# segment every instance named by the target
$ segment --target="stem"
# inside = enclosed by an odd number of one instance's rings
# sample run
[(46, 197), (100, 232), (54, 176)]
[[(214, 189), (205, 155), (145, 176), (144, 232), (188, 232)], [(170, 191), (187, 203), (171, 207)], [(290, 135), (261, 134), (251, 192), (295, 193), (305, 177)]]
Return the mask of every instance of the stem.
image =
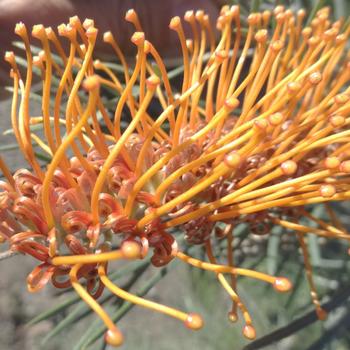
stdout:
[(1, 253), (0, 254), (0, 261), (10, 258), (13, 256), (20, 254), (16, 251), (9, 250)]
[[(316, 311), (310, 311), (303, 316), (290, 323), (286, 326), (280, 328), (269, 334), (254, 341), (242, 349), (245, 350), (253, 350), (260, 349), (280, 340), (284, 339), (294, 334), (319, 320), (317, 316)], [(332, 311), (339, 306), (346, 302), (350, 295), (350, 286), (344, 286), (344, 288), (337, 293), (335, 295), (330, 301), (321, 304), (321, 306), (324, 310), (328, 312)]]

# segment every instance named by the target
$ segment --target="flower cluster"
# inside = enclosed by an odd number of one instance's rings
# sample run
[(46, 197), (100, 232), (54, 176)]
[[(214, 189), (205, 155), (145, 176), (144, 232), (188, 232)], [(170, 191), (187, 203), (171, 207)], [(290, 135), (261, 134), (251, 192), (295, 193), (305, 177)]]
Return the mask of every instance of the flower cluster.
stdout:
[[(247, 29), (242, 23), (239, 6), (224, 6), (217, 21), (217, 31), (210, 26), (208, 15), (201, 11), (185, 13), (184, 19), (192, 32), (192, 39), (186, 38), (182, 20), (178, 17), (172, 18), (169, 27), (178, 34), (183, 60), (182, 86), (176, 91), (169, 79), (166, 67), (157, 50), (146, 38), (137, 15), (132, 9), (127, 12), (126, 19), (134, 25), (136, 31), (131, 39), (137, 52), (132, 70), (111, 32), (104, 33), (103, 40), (111, 46), (124, 69), (123, 76), (117, 75), (106, 63), (92, 59), (98, 32), (92, 20), (81, 21), (76, 17), (58, 27), (58, 36), (53, 29), (37, 25), (32, 28), (32, 36), (40, 41), (43, 49), (37, 56), (32, 56), (27, 29), (23, 23), (17, 24), (15, 32), (24, 42), (27, 58), (26, 77), (22, 76), (12, 52), (7, 52), (5, 58), (10, 63), (13, 86), (12, 126), (20, 148), (32, 169), (19, 169), (12, 175), (0, 157), (0, 167), (7, 181), (0, 183), (0, 236), (13, 250), (32, 256), (40, 262), (28, 277), (28, 289), (33, 292), (41, 289), (50, 281), (57, 288), (73, 287), (107, 325), (106, 342), (119, 346), (123, 336), (97, 301), (105, 287), (121, 298), (179, 319), (192, 329), (201, 329), (203, 322), (198, 314), (184, 312), (132, 295), (108, 280), (107, 263), (118, 259), (141, 259), (150, 254), (154, 266), (164, 266), (175, 258), (204, 270), (213, 271), (233, 302), (229, 317), (234, 322), (240, 310), (245, 323), (242, 334), (250, 340), (256, 337), (251, 317), (236, 291), (236, 277), (241, 275), (267, 282), (282, 293), (292, 288), (288, 279), (234, 266), (233, 242), (235, 227), (242, 222), (248, 225), (253, 234), (268, 235), (273, 224), (295, 231), (302, 250), (313, 302), (321, 319), (326, 316), (317, 297), (304, 236), (308, 233), (323, 237), (350, 240), (349, 236), (327, 203), (331, 201), (346, 201), (350, 196), (350, 116), (350, 64), (346, 46), (350, 29), (344, 28), (342, 21), (330, 22), (328, 8), (320, 9), (309, 26), (303, 27), (305, 12), (301, 10), (296, 14), (279, 6), (273, 12), (253, 13), (246, 19)], [(42, 116), (30, 116), (30, 98), (34, 66), (40, 70), (42, 79)], [(183, 233), (187, 243), (204, 245), (208, 261), (201, 261), (184, 253), (173, 234), (175, 230)], [(304, 206), (316, 203), (327, 206), (330, 221), (323, 221), (311, 215)], [(227, 255), (215, 258), (212, 250), (213, 236), (227, 241)], [(99, 89), (107, 89), (118, 97), (112, 117)], [(41, 165), (34, 152), (35, 141), (50, 158), (47, 168)], [(44, 139), (32, 133), (31, 125), (43, 124)], [(151, 115), (148, 107), (157, 102), (163, 108), (159, 116)], [(319, 226), (308, 227), (299, 221), (305, 216)], [(69, 52), (65, 51), (59, 36), (69, 44)], [(130, 114), (130, 121), (125, 128), (121, 120)], [(53, 78), (58, 82), (58, 88), (53, 90)]]

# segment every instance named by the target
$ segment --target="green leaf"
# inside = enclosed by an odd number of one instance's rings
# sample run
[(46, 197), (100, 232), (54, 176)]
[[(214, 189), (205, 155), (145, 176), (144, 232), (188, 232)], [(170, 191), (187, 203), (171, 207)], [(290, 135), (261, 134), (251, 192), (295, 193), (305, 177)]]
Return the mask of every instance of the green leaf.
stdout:
[(324, 0), (317, 0), (314, 5), (309, 15), (307, 20), (306, 25), (309, 25), (319, 9), (320, 9), (325, 5), (326, 1)]
[(274, 227), (271, 232), (271, 234), (268, 240), (267, 251), (266, 256), (267, 254), (267, 273), (273, 275), (275, 275), (277, 271), (277, 267), (280, 255), (279, 252), (280, 243), (281, 239), (281, 231), (282, 231), (280, 227)]
[(252, 0), (251, 3), (251, 12), (254, 13), (259, 11), (261, 3), (261, 0)]
[(27, 325), (33, 325), (50, 318), (53, 317), (67, 308), (72, 305), (76, 303), (80, 300), (80, 296), (74, 295), (60, 304), (40, 314), (28, 322)]

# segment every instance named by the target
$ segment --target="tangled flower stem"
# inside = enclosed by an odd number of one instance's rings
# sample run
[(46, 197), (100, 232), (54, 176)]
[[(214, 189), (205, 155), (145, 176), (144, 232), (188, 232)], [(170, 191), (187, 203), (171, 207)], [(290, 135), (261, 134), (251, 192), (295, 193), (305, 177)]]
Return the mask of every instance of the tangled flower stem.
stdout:
[(77, 274), (79, 270), (84, 264), (77, 264), (73, 266), (70, 272), (70, 278), (72, 285), (75, 290), (80, 296), (96, 313), (104, 322), (108, 330), (106, 334), (106, 341), (111, 345), (117, 346), (121, 345), (123, 341), (123, 337), (121, 333), (118, 328), (117, 328), (104, 310), (95, 300), (85, 289), (78, 281)]
[[(124, 337), (97, 301), (106, 288), (122, 299), (178, 319), (191, 329), (200, 329), (204, 322), (198, 314), (185, 312), (133, 295), (111, 282), (106, 269), (110, 261), (143, 259), (150, 254), (153, 266), (162, 267), (175, 259), (204, 270), (213, 272), (232, 300), (229, 319), (236, 322), (239, 310), (244, 321), (243, 335), (252, 340), (257, 336), (250, 314), (237, 292), (237, 276), (244, 276), (269, 283), (279, 292), (289, 291), (292, 286), (289, 279), (239, 267), (235, 253), (235, 227), (244, 223), (254, 235), (269, 235), (273, 224), (295, 233), (301, 249), (312, 300), (320, 320), (326, 317), (317, 294), (306, 238), (307, 234), (333, 239), (350, 240), (350, 236), (328, 203), (348, 200), (350, 196), (350, 86), (350, 65), (347, 45), (350, 27), (344, 27), (342, 21), (331, 22), (328, 8), (319, 9), (309, 27), (304, 25), (305, 11), (295, 13), (279, 5), (273, 12), (253, 13), (247, 17), (248, 29), (243, 31), (239, 6), (224, 6), (217, 20), (217, 33), (211, 28), (208, 15), (202, 11), (187, 11), (183, 19), (174, 16), (168, 27), (177, 33), (183, 56), (183, 75), (180, 90), (172, 86), (166, 66), (157, 50), (147, 39), (135, 10), (128, 10), (126, 18), (136, 29), (131, 39), (136, 51), (134, 66), (127, 60), (111, 32), (104, 33), (103, 40), (112, 49), (124, 70), (120, 75), (101, 60), (92, 60), (98, 32), (90, 18), (82, 22), (76, 16), (58, 27), (58, 33), (39, 24), (33, 27), (32, 36), (41, 43), (43, 50), (36, 56), (32, 56), (28, 31), (23, 23), (16, 24), (15, 33), (23, 39), (27, 61), (26, 77), (18, 68), (14, 53), (6, 52), (5, 59), (10, 64), (13, 89), (11, 119), (15, 137), (31, 169), (19, 169), (13, 175), (0, 156), (0, 168), (6, 181), (0, 182), (0, 240), (8, 244), (10, 251), (30, 255), (40, 262), (27, 278), (29, 292), (39, 291), (50, 281), (57, 288), (73, 287), (77, 293), (99, 316), (108, 328), (105, 339), (110, 345), (120, 345)], [(34, 67), (38, 68), (42, 79), (42, 116), (30, 116), (30, 97)], [(207, 257), (205, 261), (186, 255), (173, 230), (184, 233), (186, 243), (204, 245)], [(308, 211), (309, 204), (325, 205), (329, 220), (321, 220)], [(52, 159), (44, 169), (33, 152), (33, 141)], [(105, 103), (103, 92), (105, 88), (116, 94), (117, 102), (111, 112)], [(214, 254), (214, 235), (227, 244), (223, 255)], [(32, 132), (31, 125), (43, 124), (44, 138)], [(121, 127), (125, 112), (129, 112), (131, 120), (126, 127)], [(162, 108), (158, 116), (149, 111), (154, 104)], [(61, 39), (69, 42), (69, 52), (65, 51)], [(185, 25), (190, 29), (191, 38), (186, 36)], [(54, 76), (58, 82), (57, 90), (53, 86)], [(276, 24), (271, 31), (271, 20)]]
[[(234, 323), (237, 319), (237, 314), (236, 307), (240, 308), (241, 311), (246, 324), (243, 330), (243, 333), (247, 339), (255, 339), (256, 335), (255, 329), (252, 325), (252, 321), (248, 311), (244, 304), (242, 302), (239, 297), (227, 281), (222, 272), (217, 272), (217, 277), (219, 281), (232, 299), (233, 303), (233, 307), (229, 314), (229, 319)], [(212, 264), (216, 264), (216, 260), (213, 254), (211, 245), (209, 241), (206, 244), (206, 251), (209, 259)], [(235, 281), (233, 281), (233, 288), (235, 285)], [(236, 276), (236, 274), (232, 274), (232, 276)]]
[(178, 319), (184, 322), (186, 326), (192, 329), (199, 329), (203, 326), (203, 322), (200, 316), (196, 314), (188, 314), (166, 306), (150, 301), (144, 299), (136, 296), (123, 290), (111, 282), (106, 275), (105, 266), (100, 264), (99, 269), (99, 275), (103, 284), (115, 294), (119, 297), (129, 301), (135, 304), (140, 305), (153, 310), (166, 314), (170, 316)]

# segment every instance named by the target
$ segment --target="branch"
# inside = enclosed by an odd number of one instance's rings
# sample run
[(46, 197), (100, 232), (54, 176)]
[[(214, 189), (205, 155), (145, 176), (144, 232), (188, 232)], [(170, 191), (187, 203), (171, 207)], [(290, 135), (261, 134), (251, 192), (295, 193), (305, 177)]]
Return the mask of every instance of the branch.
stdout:
[(10, 250), (7, 250), (7, 251), (0, 253), (0, 261), (3, 260), (7, 259), (13, 256), (18, 254), (18, 252)]
[(339, 334), (337, 334), (341, 331), (347, 330), (349, 329), (350, 315), (346, 311), (344, 316), (337, 322), (328, 329), (324, 331), (323, 332), (322, 336), (312, 344), (308, 348), (307, 350), (313, 350), (326, 349), (325, 345), (330, 343), (333, 340), (338, 338), (339, 340)]
[[(281, 340), (292, 335), (319, 320), (318, 319), (315, 311), (310, 311), (310, 312), (288, 324), (287, 326), (282, 327), (267, 335), (260, 338), (244, 347), (244, 350), (253, 350), (260, 349), (269, 345), (273, 343)], [(333, 310), (347, 300), (350, 295), (350, 286), (344, 286), (343, 289), (336, 293), (331, 300), (322, 304), (322, 308), (326, 311), (329, 312)]]

